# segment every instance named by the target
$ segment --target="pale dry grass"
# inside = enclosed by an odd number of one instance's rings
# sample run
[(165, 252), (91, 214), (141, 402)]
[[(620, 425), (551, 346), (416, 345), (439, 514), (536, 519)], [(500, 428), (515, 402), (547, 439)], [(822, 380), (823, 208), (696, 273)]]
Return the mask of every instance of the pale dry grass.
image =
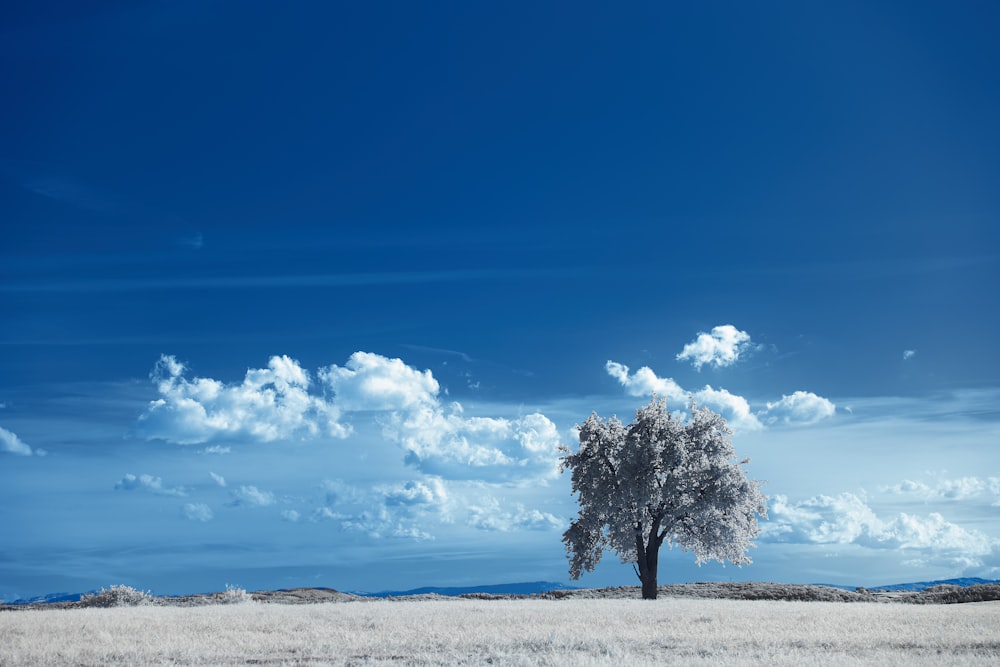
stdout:
[(148, 606), (125, 608), (49, 609), (0, 613), (0, 663), (5, 667), (32, 665), (182, 664), (187, 665), (411, 665), (455, 665), (478, 664), (525, 665), (649, 664), (898, 665), (996, 664), (1000, 659), (1000, 603), (935, 606), (719, 600), (662, 598), (657, 601), (627, 600), (493, 600), (371, 601), (288, 606), (256, 603), (195, 607)]

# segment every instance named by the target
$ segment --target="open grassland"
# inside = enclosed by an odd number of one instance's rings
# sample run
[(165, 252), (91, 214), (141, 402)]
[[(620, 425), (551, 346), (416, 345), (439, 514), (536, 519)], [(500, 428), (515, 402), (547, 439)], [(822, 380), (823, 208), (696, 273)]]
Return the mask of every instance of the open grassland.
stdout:
[(0, 666), (37, 665), (179, 664), (188, 665), (457, 665), (718, 664), (825, 665), (942, 665), (997, 664), (1000, 660), (1000, 603), (989, 602), (954, 605), (849, 604), (841, 602), (806, 602), (663, 598), (654, 602), (631, 599), (536, 599), (490, 600), (462, 599), (357, 601), (300, 605), (266, 604), (258, 602), (190, 607), (153, 605), (136, 607), (49, 609), (0, 612)]

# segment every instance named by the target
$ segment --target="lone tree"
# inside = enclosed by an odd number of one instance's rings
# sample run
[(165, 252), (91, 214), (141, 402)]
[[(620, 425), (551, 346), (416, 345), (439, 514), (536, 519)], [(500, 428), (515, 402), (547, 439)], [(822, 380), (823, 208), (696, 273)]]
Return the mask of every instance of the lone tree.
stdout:
[(665, 542), (693, 552), (699, 564), (708, 560), (729, 561), (738, 565), (751, 563), (746, 552), (759, 532), (756, 515), (766, 518), (766, 498), (760, 491), (761, 483), (747, 478), (742, 467), (749, 459), (737, 462), (730, 438), (732, 433), (722, 416), (691, 404), (691, 418), (687, 423), (673, 417), (666, 408), (665, 400), (654, 396), (650, 403), (637, 411), (635, 422), (625, 427), (615, 416), (605, 421), (594, 412), (580, 428), (580, 446), (576, 454), (565, 448), (561, 466), (572, 471), (572, 490), (579, 495), (580, 513), (563, 535), (573, 579), (578, 579), (583, 571), (592, 571), (607, 548), (617, 553), (624, 562), (631, 562), (642, 584), (642, 598), (656, 599), (659, 549)]

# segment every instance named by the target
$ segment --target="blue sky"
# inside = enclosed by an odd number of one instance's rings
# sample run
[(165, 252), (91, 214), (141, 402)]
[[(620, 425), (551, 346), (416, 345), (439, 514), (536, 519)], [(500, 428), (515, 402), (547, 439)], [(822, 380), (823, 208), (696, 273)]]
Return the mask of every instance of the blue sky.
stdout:
[[(0, 315), (0, 597), (5, 599), (124, 583), (161, 593), (304, 586), (360, 590), (568, 579), (561, 537), (576, 509), (555, 450), (592, 411), (626, 419), (657, 390), (679, 411), (690, 395), (727, 416), (753, 477), (767, 480), (770, 512), (749, 567), (696, 566), (687, 552), (663, 552), (662, 581), (737, 579), (865, 585), (966, 575), (1000, 578), (1000, 393), (995, 286), (1000, 278), (1000, 72), (996, 6), (987, 2), (685, 3), (297, 3), (183, 2), (36, 4), (0, 9)], [(633, 571), (609, 556), (581, 585), (634, 584)]]

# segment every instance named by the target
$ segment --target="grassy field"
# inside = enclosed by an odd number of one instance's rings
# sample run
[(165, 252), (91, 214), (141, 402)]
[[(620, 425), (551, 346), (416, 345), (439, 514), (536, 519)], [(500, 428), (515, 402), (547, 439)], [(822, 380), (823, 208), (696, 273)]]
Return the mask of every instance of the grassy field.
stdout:
[(954, 605), (922, 605), (662, 598), (654, 602), (631, 599), (491, 600), (457, 599), (392, 601), (386, 600), (293, 605), (252, 602), (191, 607), (161, 606), (27, 610), (0, 612), (0, 665), (138, 665), (161, 664), (205, 665), (535, 665), (642, 664), (897, 665), (997, 664), (1000, 660), (1000, 603), (989, 602)]

